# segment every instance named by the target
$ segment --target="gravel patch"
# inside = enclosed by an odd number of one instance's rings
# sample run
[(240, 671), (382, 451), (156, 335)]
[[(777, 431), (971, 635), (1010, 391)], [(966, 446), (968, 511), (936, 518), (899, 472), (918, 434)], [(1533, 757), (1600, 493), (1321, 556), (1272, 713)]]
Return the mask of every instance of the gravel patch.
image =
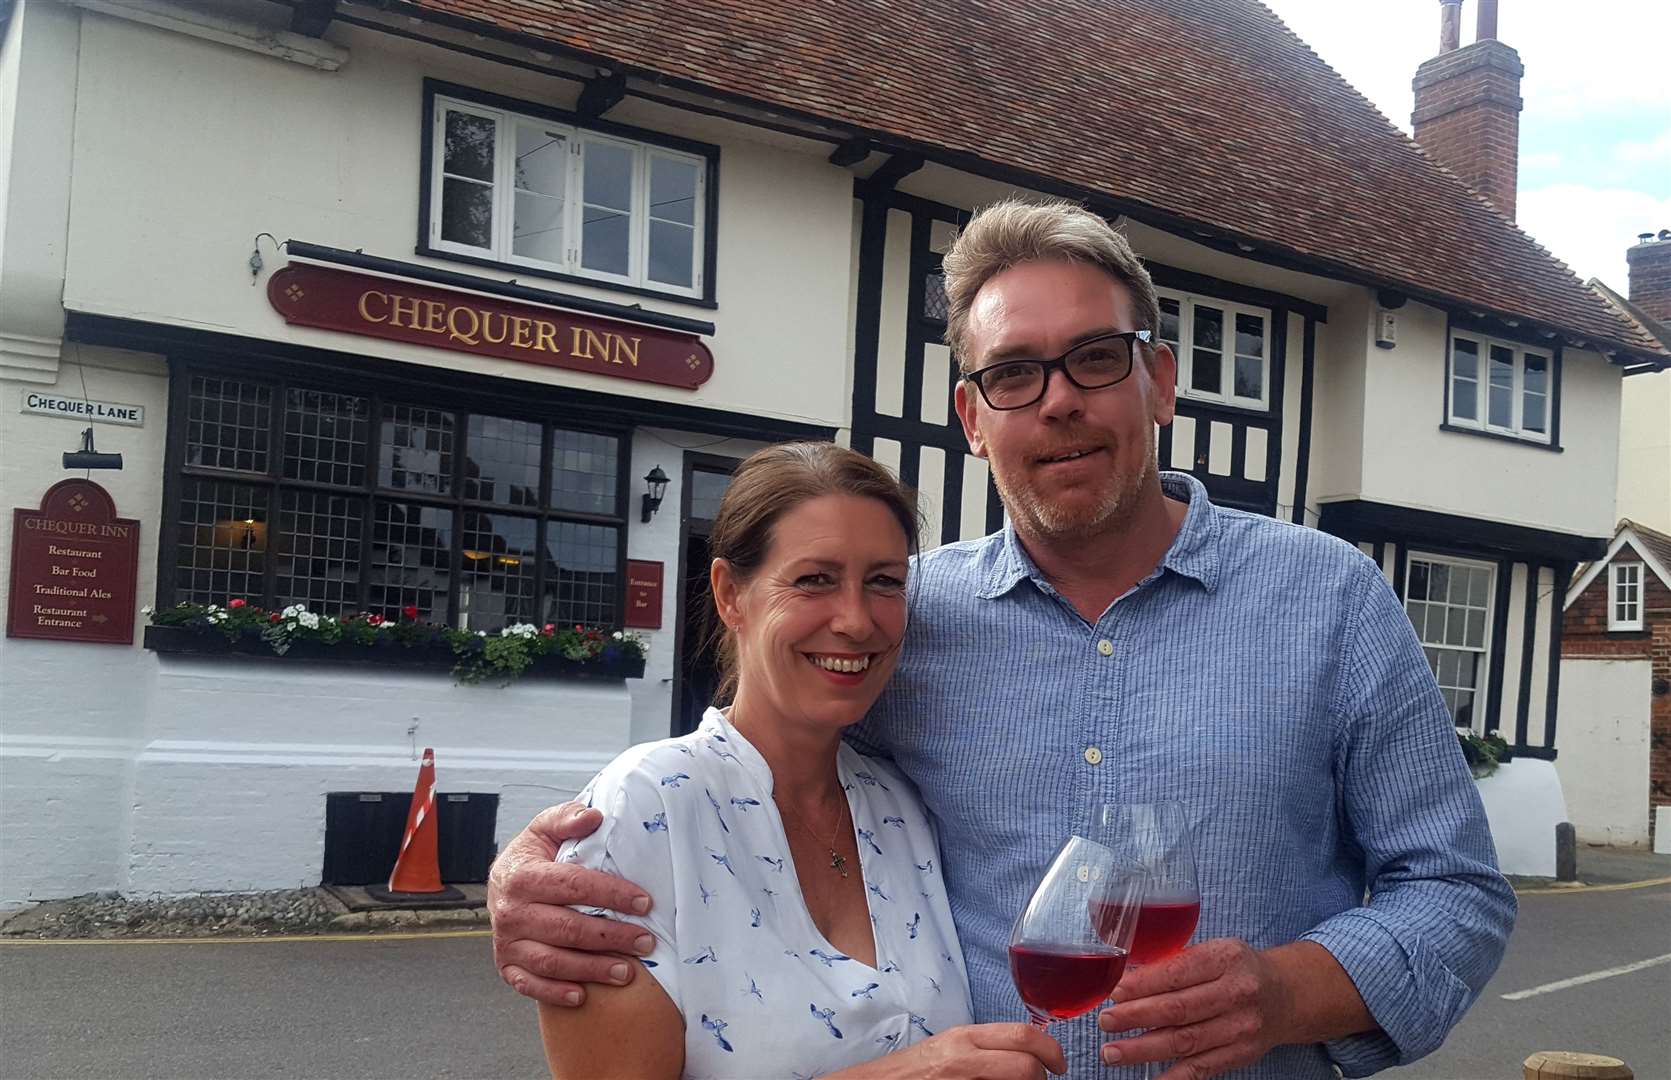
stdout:
[(126, 898), (114, 893), (99, 893), (46, 902), (0, 918), (0, 937), (41, 939), (151, 937), (252, 937), (278, 934), (323, 933), (384, 928), (485, 926), (485, 910), (437, 911), (386, 910), (349, 913), (345, 905), (322, 887), (252, 893), (226, 893), (154, 898)]

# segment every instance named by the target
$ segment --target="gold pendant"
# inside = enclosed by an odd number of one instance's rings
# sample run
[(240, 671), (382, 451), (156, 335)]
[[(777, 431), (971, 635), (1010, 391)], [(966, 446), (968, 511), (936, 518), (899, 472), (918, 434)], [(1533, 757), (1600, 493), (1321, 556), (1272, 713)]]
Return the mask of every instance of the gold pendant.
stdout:
[(830, 850), (831, 861), (830, 865), (841, 874), (843, 878), (848, 877), (848, 873), (845, 868), (845, 864), (847, 860), (834, 849)]

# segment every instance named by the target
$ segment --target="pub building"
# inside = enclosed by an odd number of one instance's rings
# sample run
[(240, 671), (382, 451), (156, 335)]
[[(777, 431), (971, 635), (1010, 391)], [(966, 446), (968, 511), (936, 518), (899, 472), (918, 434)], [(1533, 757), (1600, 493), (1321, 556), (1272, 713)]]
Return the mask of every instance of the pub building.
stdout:
[[(0, 649), (0, 905), (109, 889), (137, 895), (365, 883), (388, 872), (367, 854), (399, 827), (423, 747), (436, 749), (445, 877), (479, 881), (495, 846), (632, 742), (689, 729), (713, 690), (702, 626), (708, 526), (737, 460), (776, 439), (835, 439), (882, 459), (919, 492), (930, 547), (1000, 528), (1003, 511), (953, 417), (940, 258), (971, 210), (1009, 194), (1070, 196), (1119, 221), (1156, 276), (1166, 339), (1180, 356), (1179, 419), (1157, 434), (1163, 467), (1194, 473), (1217, 502), (1340, 533), (1378, 561), (1407, 603), (1460, 728), (1503, 733), (1535, 786), (1555, 778), (1560, 583), (1611, 534), (1621, 383), (1671, 358), (1512, 225), (1512, 199), (1454, 162), (1442, 170), (1252, 0), (1085, 15), (1074, 7), (989, 9), (982, 24), (945, 26), (927, 5), (863, 6), (821, 23), (660, 1), (620, 10), (505, 0), (147, 2), (19, 0), (2, 16), (0, 352), (7, 632)], [(432, 653), (301, 642), (284, 654), (207, 630), (154, 625), (143, 609), (230, 603), (497, 634), (515, 625), (631, 630), (645, 645), (588, 664), (541, 663), (509, 685), (462, 685)], [(1482, 25), (1480, 41), (1423, 65), (1435, 86), (1499, 121), (1503, 97), (1468, 89), (1514, 54)], [(1191, 87), (1043, 57), (1146, 56), (1149, 69), (1196, 71)], [(869, 26), (857, 53), (842, 26)]]

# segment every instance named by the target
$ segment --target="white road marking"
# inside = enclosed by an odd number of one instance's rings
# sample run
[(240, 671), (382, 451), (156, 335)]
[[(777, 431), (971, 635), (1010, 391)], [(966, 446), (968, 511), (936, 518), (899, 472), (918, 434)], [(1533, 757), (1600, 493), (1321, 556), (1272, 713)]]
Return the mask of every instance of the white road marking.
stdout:
[(1503, 1000), (1517, 1001), (1547, 993), (1554, 992), (1630, 973), (1671, 962), (1671, 952), (1664, 955), (1545, 984), (1525, 990), (1501, 995)]

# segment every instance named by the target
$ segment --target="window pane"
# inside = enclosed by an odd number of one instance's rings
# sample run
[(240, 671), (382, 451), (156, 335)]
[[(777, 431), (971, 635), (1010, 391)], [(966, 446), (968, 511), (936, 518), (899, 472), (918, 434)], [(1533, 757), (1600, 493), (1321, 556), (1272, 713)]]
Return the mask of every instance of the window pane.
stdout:
[(1452, 607), (1446, 610), (1446, 620), (1445, 644), (1459, 646), (1464, 645), (1466, 640), (1466, 609)]
[(1223, 310), (1205, 305), (1197, 304), (1194, 309), (1193, 328), (1193, 345), (1198, 349), (1206, 349), (1218, 351), (1223, 350)]
[(512, 250), (515, 255), (556, 264), (564, 262), (564, 205), (563, 200), (519, 192), (515, 195), (515, 203)]
[(1472, 609), (1467, 612), (1466, 638), (1464, 644), (1473, 648), (1483, 648), (1485, 641), (1485, 624), (1486, 612), (1482, 609)]
[(690, 288), (694, 281), (694, 229), (688, 226), (657, 221), (650, 222), (649, 278), (657, 282)]
[(496, 120), (489, 118), (456, 111), (447, 110), (445, 124), (443, 170), (448, 174), (492, 183), (494, 174), (494, 159), (496, 132)]
[(588, 206), (628, 213), (631, 207), (634, 152), (628, 148), (605, 142), (587, 141), (584, 145), (584, 201)]
[(269, 387), (235, 380), (194, 375), (189, 398), (186, 461), (189, 465), (263, 473), (270, 471), (268, 453), (271, 419), (271, 392)]
[(680, 161), (653, 155), (650, 160), (651, 170), (650, 213), (652, 218), (694, 226), (696, 210), (697, 167), (695, 163)]
[(1443, 650), (1439, 656), (1438, 681), (1442, 686), (1453, 687), (1457, 685), (1458, 665), (1458, 654), (1451, 650)]
[(582, 264), (584, 268), (623, 276), (629, 273), (629, 243), (630, 229), (628, 216), (588, 206), (584, 208), (582, 243)]
[(1180, 306), (1179, 301), (1167, 298), (1159, 298), (1160, 316), (1159, 336), (1162, 340), (1176, 345), (1179, 341), (1180, 321)]
[(698, 469), (691, 473), (691, 489), (687, 496), (688, 502), (688, 516), (694, 519), (712, 520), (717, 517), (720, 503), (732, 479), (731, 474)]
[(1524, 375), (1523, 388), (1526, 393), (1533, 393), (1542, 394), (1547, 392), (1547, 358), (1537, 354), (1527, 353), (1524, 359)]
[(1522, 430), (1540, 433), (1546, 432), (1545, 417), (1545, 409), (1546, 399), (1544, 395), (1538, 394), (1524, 394), (1523, 398), (1522, 415)]
[(455, 420), (451, 413), (402, 404), (386, 403), (382, 410), (381, 441), (378, 484), (384, 488), (444, 495), (452, 491)]
[(547, 131), (542, 128), (521, 124), (516, 128), (516, 154), (514, 176), (515, 185), (518, 190), (562, 199), (566, 193), (567, 141), (564, 135)]
[(1414, 629), (1419, 640), (1426, 641), (1426, 620), (1428, 609), (1428, 604), (1417, 601), (1411, 601), (1406, 604), (1407, 611)]
[(562, 625), (578, 624), (591, 627), (608, 627), (617, 624), (618, 560), (618, 528), (552, 521), (548, 524), (546, 554), (548, 560), (544, 604), (545, 620)]
[(1480, 654), (1471, 652), (1462, 652), (1458, 654), (1458, 686), (1472, 688), (1477, 686), (1478, 661), (1482, 658)]
[(339, 617), (358, 609), (358, 581), (362, 556), (363, 498), (309, 491), (286, 491), (281, 493), (280, 532), (276, 563), (275, 607), (301, 602), (314, 611)]
[(1469, 581), (1467, 601), (1472, 606), (1484, 607), (1487, 603), (1489, 595), (1491, 578), (1491, 571), (1476, 568), (1469, 571)]
[(1409, 565), (1409, 576), (1407, 584), (1407, 595), (1413, 599), (1427, 599), (1429, 595), (1429, 564), (1423, 561), (1412, 560)]
[(463, 545), (458, 605), (458, 626), (462, 629), (495, 632), (512, 623), (536, 621), (535, 586), (536, 565), (535, 554), (537, 525), (534, 519), (465, 510), (461, 540)]
[(1191, 382), (1191, 389), (1215, 394), (1220, 392), (1221, 382), (1222, 354), (1216, 352), (1212, 352), (1197, 348), (1193, 350)]
[(1451, 405), (1452, 413), (1455, 418), (1465, 420), (1478, 420), (1478, 345), (1473, 340), (1458, 338), (1453, 342)]
[(931, 271), (925, 275), (923, 301), (923, 318), (938, 322), (945, 322), (948, 312), (948, 301), (945, 290), (945, 279), (942, 271)]
[(1452, 412), (1454, 417), (1461, 420), (1478, 421), (1477, 382), (1458, 378), (1452, 381)]
[(1465, 690), (1460, 690), (1455, 693), (1453, 701), (1453, 711), (1454, 727), (1473, 727), (1473, 706), (1475, 694)]
[(448, 177), (443, 180), (441, 237), (444, 241), (482, 248), (492, 248), (492, 186)]
[(1264, 319), (1260, 316), (1238, 313), (1236, 317), (1236, 343), (1235, 350), (1238, 354), (1262, 359), (1264, 353)]
[(1251, 398), (1260, 398), (1263, 392), (1263, 363), (1259, 358), (1238, 355), (1235, 360), (1235, 377), (1234, 392), (1237, 396)]
[(1512, 393), (1514, 373), (1513, 354), (1511, 350), (1494, 345), (1489, 352), (1491, 356), (1489, 377), (1490, 381), (1488, 403), (1488, 421), (1492, 426), (1511, 427), (1513, 422), (1513, 412)]
[(1430, 563), (1428, 576), (1429, 586), (1427, 595), (1432, 599), (1441, 601), (1447, 599), (1450, 569), (1447, 565), (1440, 563)]
[(365, 448), (370, 403), (362, 397), (309, 390), (290, 389), (286, 394), (283, 474), (285, 478), (334, 485), (359, 487), (365, 482)]
[(591, 513), (618, 514), (619, 441), (616, 437), (584, 432), (560, 430), (554, 431), (552, 505), (559, 509)]
[(1478, 381), (1478, 344), (1470, 339), (1458, 338), (1453, 342), (1453, 374), (1457, 377)]
[(453, 510), (379, 499), (375, 504), (367, 609), (391, 619), (401, 618), (403, 607), (416, 606), (421, 620), (449, 623), (448, 596), (452, 550)]
[(471, 415), (468, 420), (468, 447), (465, 468), (465, 498), (518, 506), (538, 506), (540, 502), (539, 476), (542, 433), (540, 424), (491, 416)]
[(265, 577), (269, 516), (269, 494), (265, 488), (216, 481), (188, 478), (183, 481), (176, 545), (177, 601), (224, 605), (231, 599), (240, 598), (259, 604), (266, 600)]

